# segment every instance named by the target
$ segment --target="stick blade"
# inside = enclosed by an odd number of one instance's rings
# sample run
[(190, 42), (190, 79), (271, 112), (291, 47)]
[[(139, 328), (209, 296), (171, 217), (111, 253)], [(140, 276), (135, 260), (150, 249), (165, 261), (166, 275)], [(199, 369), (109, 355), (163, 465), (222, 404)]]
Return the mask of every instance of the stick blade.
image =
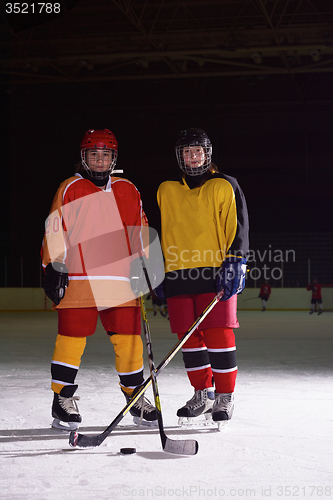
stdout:
[(71, 447), (79, 447), (83, 448), (90, 447), (96, 447), (100, 445), (104, 440), (105, 439), (103, 435), (89, 436), (81, 434), (76, 431), (72, 431), (70, 434), (69, 439), (69, 443)]
[(174, 454), (185, 455), (193, 455), (197, 454), (198, 450), (198, 442), (195, 440), (174, 440), (167, 438), (165, 444), (163, 448), (166, 452)]

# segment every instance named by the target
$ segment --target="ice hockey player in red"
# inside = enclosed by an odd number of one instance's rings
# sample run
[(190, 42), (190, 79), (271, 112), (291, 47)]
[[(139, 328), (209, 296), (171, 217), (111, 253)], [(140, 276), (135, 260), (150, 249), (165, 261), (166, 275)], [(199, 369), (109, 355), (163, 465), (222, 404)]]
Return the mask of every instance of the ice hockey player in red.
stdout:
[[(128, 402), (135, 389), (143, 383), (143, 349), (141, 335), (140, 303), (131, 288), (130, 271), (133, 261), (133, 251), (145, 251), (142, 232), (148, 225), (138, 190), (129, 180), (114, 176), (118, 153), (118, 143), (112, 131), (105, 129), (86, 131), (80, 143), (81, 161), (75, 174), (61, 183), (54, 198), (46, 225), (42, 248), (42, 263), (45, 273), (43, 285), (46, 294), (54, 303), (53, 308), (58, 312), (58, 331), (51, 366), (51, 387), (54, 393), (52, 412), (54, 427), (77, 429), (82, 420), (76, 402), (79, 398), (74, 395), (78, 387), (75, 381), (86, 344), (87, 337), (94, 334), (99, 316), (113, 346), (116, 358), (116, 368), (120, 381), (120, 387)], [(143, 395), (135, 404), (130, 411), (136, 421), (156, 422), (156, 410)]]
[(307, 287), (307, 291), (312, 291), (311, 305), (311, 309), (309, 314), (313, 314), (315, 312), (316, 304), (318, 304), (319, 312), (318, 310), (318, 315), (322, 314), (323, 310), (322, 300), (321, 289), (321, 285), (318, 283), (316, 278), (314, 278), (312, 282)]
[(163, 182), (159, 187), (157, 196), (161, 215), (161, 239), (165, 265), (164, 289), (167, 300), (171, 330), (181, 338), (219, 291), (224, 288), (224, 296), (182, 348), (183, 358), (188, 377), (194, 390), (194, 396), (176, 412), (181, 424), (202, 415), (220, 424), (232, 418), (234, 404), (234, 392), (237, 370), (235, 337), (233, 329), (239, 326), (237, 318), (237, 294), (244, 289), (248, 246), (248, 215), (243, 193), (235, 178), (217, 172), (217, 168), (212, 165), (212, 145), (208, 136), (202, 129), (191, 128), (182, 131), (175, 148), (176, 156), (181, 174), (178, 180)]
[(268, 281), (269, 280), (265, 280), (260, 289), (259, 298), (261, 299), (262, 303), (262, 310), (263, 312), (266, 311), (267, 303), (271, 293), (271, 287)]

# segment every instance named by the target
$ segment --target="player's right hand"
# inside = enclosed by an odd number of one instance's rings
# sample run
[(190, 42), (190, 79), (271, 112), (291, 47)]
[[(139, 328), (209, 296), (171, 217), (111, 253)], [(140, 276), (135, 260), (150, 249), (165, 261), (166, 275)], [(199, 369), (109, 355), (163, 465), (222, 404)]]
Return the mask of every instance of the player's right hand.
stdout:
[(45, 274), (43, 282), (43, 286), (46, 296), (51, 299), (55, 305), (59, 305), (60, 301), (64, 298), (66, 288), (68, 287), (68, 271), (64, 263), (53, 262), (55, 263), (49, 263), (45, 270)]

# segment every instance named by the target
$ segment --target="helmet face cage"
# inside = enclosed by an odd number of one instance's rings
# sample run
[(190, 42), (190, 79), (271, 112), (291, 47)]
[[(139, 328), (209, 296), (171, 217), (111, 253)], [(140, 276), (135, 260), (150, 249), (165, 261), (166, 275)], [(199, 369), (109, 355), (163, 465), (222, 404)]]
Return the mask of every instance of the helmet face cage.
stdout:
[[(210, 168), (212, 153), (212, 145), (206, 133), (201, 129), (189, 129), (181, 132), (181, 136), (175, 147), (176, 156), (179, 167), (186, 174), (192, 176), (198, 176), (203, 174)], [(187, 149), (195, 147), (201, 147), (204, 154), (204, 161), (196, 166), (192, 166), (185, 163), (184, 153)]]
[[(98, 180), (107, 179), (114, 169), (116, 164), (118, 154), (117, 150), (109, 148), (103, 147), (105, 148), (94, 147), (96, 148), (87, 148), (81, 149), (81, 157), (82, 163), (84, 167), (90, 176)], [(90, 166), (89, 167), (88, 153), (92, 151), (97, 151), (95, 152), (101, 151), (110, 152), (110, 160), (108, 168), (102, 171), (98, 171), (92, 170)]]
[[(114, 169), (117, 161), (118, 151), (118, 144), (116, 138), (112, 132), (108, 129), (98, 130), (91, 129), (86, 132), (83, 137), (80, 144), (81, 156), (82, 164), (89, 175), (97, 180), (106, 180)], [(88, 160), (89, 152), (95, 152), (101, 154), (107, 152), (109, 156), (108, 168), (101, 170), (95, 170), (91, 167), (92, 159)], [(103, 161), (103, 167), (104, 166), (105, 159)]]

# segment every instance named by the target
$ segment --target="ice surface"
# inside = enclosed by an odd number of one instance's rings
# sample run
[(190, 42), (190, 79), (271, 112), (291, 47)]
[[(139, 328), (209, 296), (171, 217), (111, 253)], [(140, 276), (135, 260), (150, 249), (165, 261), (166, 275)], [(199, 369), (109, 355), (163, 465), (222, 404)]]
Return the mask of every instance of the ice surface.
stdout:
[[(35, 500), (170, 498), (274, 498), (333, 498), (333, 402), (332, 389), (333, 313), (311, 316), (306, 312), (274, 312), (240, 311), (238, 315), (241, 326), (236, 332), (239, 373), (236, 387), (234, 416), (226, 428), (219, 432), (214, 428), (183, 429), (177, 426), (176, 410), (193, 395), (179, 353), (158, 378), (166, 433), (171, 439), (184, 438), (198, 439), (200, 452), (194, 457), (184, 457), (167, 454), (162, 450), (157, 429), (149, 430), (134, 427), (129, 414), (99, 448), (91, 449), (73, 449), (68, 446), (68, 433), (51, 429), (51, 414), (50, 365), (57, 328), (57, 313), (0, 313), (0, 371), (1, 381), (0, 416), (0, 498), (8, 500), (18, 499)], [(119, 389), (112, 346), (99, 323), (96, 334), (89, 338), (78, 377), (80, 401), (79, 406), (83, 419), (80, 432), (90, 434), (103, 431), (125, 405), (125, 400)], [(148, 312), (156, 367), (176, 342), (166, 319)], [(121, 447), (136, 447), (136, 455), (120, 455)], [(147, 396), (152, 400), (152, 391), (149, 387)], [(148, 362), (144, 373), (148, 376)]]

